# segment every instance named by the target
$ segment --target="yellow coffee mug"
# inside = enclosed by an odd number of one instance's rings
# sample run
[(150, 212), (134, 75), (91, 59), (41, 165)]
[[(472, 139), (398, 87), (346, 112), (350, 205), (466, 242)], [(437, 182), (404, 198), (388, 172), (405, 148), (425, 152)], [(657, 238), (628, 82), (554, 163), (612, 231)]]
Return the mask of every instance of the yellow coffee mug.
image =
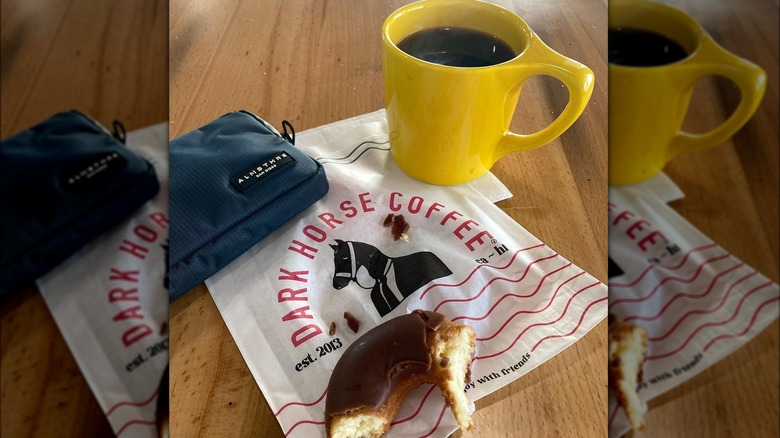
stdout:
[[(442, 185), (453, 185), (470, 181), (486, 173), (499, 158), (508, 153), (532, 149), (548, 143), (564, 132), (582, 113), (593, 90), (594, 76), (589, 68), (558, 53), (546, 46), (523, 20), (513, 13), (496, 5), (474, 0), (426, 0), (402, 7), (388, 17), (383, 26), (383, 65), (386, 109), (391, 152), (398, 166), (409, 175), (424, 182)], [(397, 46), (406, 37), (418, 31), (439, 28), (463, 28), (489, 33), (507, 44), (517, 56), (502, 63), (481, 67), (458, 67), (427, 62), (406, 53)], [(558, 118), (547, 127), (533, 134), (523, 135), (507, 132), (524, 82), (533, 75), (549, 75), (561, 81), (569, 90), (569, 102)]]
[[(674, 41), (688, 54), (685, 58), (670, 64), (642, 67), (609, 64), (609, 184), (614, 185), (626, 185), (640, 182), (657, 174), (669, 160), (680, 154), (716, 146), (730, 137), (745, 124), (758, 107), (766, 87), (766, 74), (757, 65), (738, 57), (719, 46), (694, 19), (680, 10), (661, 4), (640, 0), (609, 0), (609, 28), (635, 29), (654, 32)], [(741, 92), (741, 101), (731, 116), (720, 126), (706, 133), (696, 134), (681, 131), (682, 125), (697, 81), (708, 75), (722, 76), (734, 82)]]

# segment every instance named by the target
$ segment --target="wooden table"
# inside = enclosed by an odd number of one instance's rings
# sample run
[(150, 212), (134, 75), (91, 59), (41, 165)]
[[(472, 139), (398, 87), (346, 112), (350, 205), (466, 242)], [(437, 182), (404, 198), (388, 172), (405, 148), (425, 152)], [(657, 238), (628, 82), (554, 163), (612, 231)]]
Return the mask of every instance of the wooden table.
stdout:
[[(748, 0), (737, 2), (726, 0), (669, 0), (664, 2), (689, 12), (725, 48), (760, 65), (767, 72), (768, 82), (766, 94), (754, 117), (732, 139), (712, 149), (679, 157), (668, 164), (665, 171), (685, 192), (687, 198), (670, 204), (685, 218), (720, 245), (775, 282), (780, 280), (778, 216), (780, 150), (778, 136), (778, 2), (771, 0)], [(778, 333), (780, 326), (777, 320), (745, 346), (684, 384), (650, 402), (646, 431), (636, 437), (748, 436), (753, 437), (779, 436), (780, 424)], [(697, 89), (685, 127), (694, 132), (703, 132), (717, 126), (737, 104), (740, 93), (727, 81), (706, 81)]]
[[(78, 108), (106, 124), (120, 118), (129, 131), (167, 119), (167, 46), (170, 42), (171, 137), (178, 136), (228, 111), (245, 107), (273, 121), (290, 118), (300, 131), (383, 107), (379, 28), (384, 17), (405, 2), (331, 2), (171, 1), (169, 42), (165, 40), (166, 2), (33, 2), (2, 1), (2, 78), (0, 85), (0, 137), (6, 137), (59, 111)], [(503, 158), (492, 170), (516, 196), (498, 205), (532, 233), (601, 280), (606, 280), (606, 1), (560, 1), (528, 5), (499, 2), (519, 13), (551, 47), (590, 66), (597, 75), (596, 89), (587, 111), (565, 135), (544, 148)], [(688, 196), (672, 205), (704, 233), (773, 280), (779, 281), (778, 218), (778, 7), (773, 0), (730, 1), (682, 0), (668, 2), (692, 13), (723, 46), (762, 65), (770, 77), (766, 97), (752, 121), (732, 139), (719, 147), (672, 161), (666, 170)], [(111, 430), (39, 294), (32, 287), (1, 303), (0, 319), (1, 435), (6, 436), (107, 436)], [(172, 426), (180, 436), (280, 436), (282, 432), (248, 370), (205, 288), (201, 286), (171, 306)], [(777, 321), (753, 341), (687, 383), (650, 402), (645, 436), (776, 436), (778, 428), (778, 325)], [(582, 340), (521, 379), (477, 403), (476, 419), (481, 436), (553, 435), (602, 436), (606, 435), (606, 325), (602, 323)], [(527, 85), (513, 129), (529, 132), (544, 126), (564, 106), (566, 95), (551, 80), (539, 78)], [(686, 126), (701, 130), (714, 126), (737, 99), (734, 89), (716, 81), (702, 87)], [(574, 396), (562, 397), (574, 386)]]
[[(121, 120), (129, 131), (167, 120), (167, 1), (148, 1), (135, 2), (75, 0), (68, 2), (52, 0), (33, 2), (22, 0), (2, 0), (2, 56), (0, 90), (0, 137), (4, 138), (61, 111), (77, 109), (89, 114), (108, 127), (114, 119)], [(40, 294), (32, 286), (3, 302), (0, 314), (0, 374), (2, 389), (0, 434), (4, 437), (37, 436), (88, 437), (113, 435), (110, 426), (84, 379)]]
[[(301, 131), (379, 109), (385, 105), (383, 99), (380, 28), (386, 16), (408, 1), (338, 1), (278, 0), (259, 2), (250, 0), (200, 1), (172, 0), (170, 12), (170, 134), (172, 139), (236, 109), (247, 109), (276, 124), (287, 118)], [(506, 213), (561, 254), (601, 280), (607, 281), (607, 171), (606, 0), (564, 0), (534, 2), (497, 1), (521, 15), (547, 44), (593, 68), (596, 76), (595, 92), (584, 114), (562, 137), (541, 149), (502, 158), (493, 170), (515, 196), (498, 204)], [(171, 305), (171, 426), (174, 435), (188, 437), (280, 436), (284, 435), (241, 356), (205, 286), (200, 286)], [(529, 374), (477, 403), (475, 436), (606, 436), (606, 320), (580, 341)], [(521, 132), (532, 132), (546, 126), (563, 109), (568, 95), (556, 81), (538, 77), (525, 86), (513, 128)]]

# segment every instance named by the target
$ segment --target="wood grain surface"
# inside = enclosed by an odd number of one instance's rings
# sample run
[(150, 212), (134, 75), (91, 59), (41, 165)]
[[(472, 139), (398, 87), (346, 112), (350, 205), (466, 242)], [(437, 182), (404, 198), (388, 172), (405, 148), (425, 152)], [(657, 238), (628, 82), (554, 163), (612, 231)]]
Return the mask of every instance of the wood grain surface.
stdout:
[[(752, 119), (730, 140), (712, 149), (677, 157), (664, 170), (681, 188), (687, 196), (671, 204), (682, 216), (724, 248), (775, 282), (780, 280), (778, 200), (780, 196), (780, 154), (778, 124), (778, 47), (779, 41), (778, 2), (771, 0), (669, 0), (664, 2), (688, 12), (725, 48), (761, 66), (767, 72), (768, 82), (765, 97)], [(775, 321), (757, 337), (734, 353), (684, 384), (651, 401), (646, 419), (648, 428), (636, 437), (696, 437), (715, 436), (780, 437), (780, 412), (778, 339), (779, 323)], [(739, 100), (739, 91), (728, 81), (707, 79), (697, 87), (684, 128), (693, 132), (705, 132), (723, 122)]]
[[(121, 120), (129, 131), (167, 120), (168, 104), (167, 19), (168, 1), (144, 0), (135, 1), (45, 0), (3, 0), (1, 24), (0, 137), (4, 138), (61, 111), (77, 109), (90, 115), (108, 127), (114, 119)], [(0, 313), (0, 379), (2, 388), (0, 434), (4, 437), (97, 437), (112, 436), (112, 431), (39, 293), (32, 285), (18, 294), (3, 301)]]
[[(301, 131), (379, 109), (383, 106), (380, 26), (387, 15), (408, 1), (240, 0), (103, 1), (1, 0), (0, 137), (6, 137), (59, 111), (78, 108), (105, 124), (121, 119), (128, 131), (169, 119), (172, 139), (235, 109), (248, 109), (276, 124), (287, 118)], [(543, 148), (502, 158), (492, 170), (515, 195), (497, 206), (551, 247), (604, 282), (607, 278), (607, 0), (555, 0), (528, 2), (494, 1), (520, 14), (548, 46), (593, 68), (597, 85), (586, 112), (563, 136)], [(778, 2), (774, 0), (664, 0), (694, 16), (722, 46), (763, 66), (769, 79), (765, 98), (752, 120), (731, 139), (718, 147), (674, 159), (665, 170), (687, 195), (671, 205), (686, 219), (729, 251), (776, 282), (780, 281), (780, 212), (780, 153), (778, 119)], [(32, 286), (1, 303), (0, 318), (0, 436), (111, 437), (112, 432), (38, 292)], [(284, 436), (205, 287), (201, 285), (171, 305), (171, 428), (176, 437)], [(646, 430), (635, 437), (780, 436), (778, 321), (751, 342), (688, 382), (650, 402)], [(477, 403), (475, 436), (606, 436), (606, 325), (604, 321), (577, 343), (528, 374)], [(534, 77), (525, 87), (511, 129), (531, 133), (551, 122), (566, 104), (567, 93), (554, 79)], [(685, 127), (702, 133), (725, 119), (740, 97), (730, 83), (712, 79), (698, 86)]]
[[(282, 119), (290, 120), (301, 131), (383, 108), (380, 26), (386, 17), (406, 1), (328, 1), (172, 0), (170, 12), (170, 134), (173, 139), (230, 111), (246, 108), (278, 126)], [(503, 157), (492, 170), (510, 189), (515, 197), (498, 204), (506, 213), (569, 260), (606, 282), (607, 228), (607, 173), (606, 0), (560, 0), (531, 2), (496, 1), (522, 16), (548, 46), (591, 67), (596, 75), (595, 91), (585, 113), (562, 137), (538, 150)], [(284, 436), (282, 431), (239, 352), (205, 287), (201, 285), (171, 305), (171, 426), (173, 435), (191, 437)], [(606, 436), (606, 320), (573, 346), (515, 382), (477, 402), (475, 436)], [(534, 132), (550, 123), (566, 105), (567, 93), (555, 79), (535, 78), (525, 86), (512, 129), (522, 133)]]

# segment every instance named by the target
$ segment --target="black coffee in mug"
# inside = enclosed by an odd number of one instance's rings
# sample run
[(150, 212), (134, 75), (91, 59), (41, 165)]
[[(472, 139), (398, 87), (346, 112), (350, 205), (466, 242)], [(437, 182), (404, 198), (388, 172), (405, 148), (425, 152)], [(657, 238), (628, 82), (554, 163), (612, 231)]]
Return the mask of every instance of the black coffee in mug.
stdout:
[(688, 56), (680, 44), (656, 32), (633, 28), (615, 27), (608, 30), (608, 63), (617, 65), (641, 67), (659, 66), (672, 63), (683, 59)]
[(410, 55), (428, 62), (449, 66), (466, 67), (480, 67), (493, 65), (505, 62), (513, 58), (517, 55), (507, 43), (488, 33), (472, 29), (452, 27), (426, 29), (413, 33), (399, 42), (398, 47), (405, 52)]

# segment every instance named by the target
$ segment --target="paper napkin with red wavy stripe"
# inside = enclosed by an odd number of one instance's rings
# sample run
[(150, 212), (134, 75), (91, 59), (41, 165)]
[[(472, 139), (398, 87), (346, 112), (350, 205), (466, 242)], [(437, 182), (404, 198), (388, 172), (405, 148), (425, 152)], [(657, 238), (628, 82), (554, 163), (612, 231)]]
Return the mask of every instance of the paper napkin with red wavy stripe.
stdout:
[[(524, 375), (581, 338), (607, 315), (607, 287), (549, 247), (492, 204), (482, 193), (502, 193), (489, 180), (463, 186), (442, 188), (417, 182), (398, 169), (391, 157), (383, 111), (298, 135), (298, 146), (323, 164), (331, 186), (327, 196), (265, 239), (206, 283), (236, 343), (287, 436), (304, 437), (324, 435), (326, 388), (332, 371), (344, 349), (365, 332), (385, 320), (419, 309), (434, 310), (454, 321), (471, 325), (477, 332), (476, 355), (467, 392), (474, 401)], [(446, 437), (458, 428), (438, 389), (425, 385), (412, 393), (405, 401), (388, 435), (400, 437)], [(410, 226), (405, 237), (397, 240), (383, 223), (388, 214), (403, 215)], [(348, 329), (342, 316), (346, 310), (362, 321), (358, 334)], [(379, 269), (367, 267), (371, 255), (382, 263)], [(332, 322), (338, 325), (334, 335), (328, 333)], [(490, 436), (490, 430), (480, 429), (479, 436)]]
[(37, 281), (37, 285), (79, 368), (117, 436), (123, 438), (159, 438), (158, 405), (162, 375), (168, 364), (168, 294), (166, 278), (168, 231), (168, 158), (167, 154), (168, 124), (162, 123), (128, 133), (126, 145), (154, 164), (162, 188), (157, 196), (145, 204), (130, 217), (96, 239)]
[[(737, 258), (695, 228), (665, 203), (670, 200), (658, 193), (679, 191), (669, 179), (650, 189), (644, 184), (610, 189), (609, 228), (610, 277), (609, 282), (609, 311), (624, 320), (643, 326), (648, 332), (648, 346), (639, 393), (642, 399), (647, 401), (681, 384), (725, 357), (757, 335), (780, 315), (780, 291), (778, 285)], [(629, 430), (628, 420), (610, 392), (609, 403), (609, 435), (616, 438)]]

